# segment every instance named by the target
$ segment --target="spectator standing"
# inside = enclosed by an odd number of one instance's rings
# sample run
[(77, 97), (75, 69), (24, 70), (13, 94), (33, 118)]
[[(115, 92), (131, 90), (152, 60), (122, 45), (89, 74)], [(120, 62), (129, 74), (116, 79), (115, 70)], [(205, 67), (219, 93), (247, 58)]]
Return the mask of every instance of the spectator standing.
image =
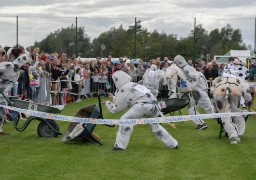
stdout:
[(256, 62), (255, 60), (253, 64), (251, 64), (249, 79), (250, 81), (255, 82), (256, 78), (255, 80), (256, 70)]
[(46, 65), (45, 61), (41, 60), (38, 68), (39, 72), (40, 90), (39, 95), (40, 93), (39, 102), (39, 103), (47, 105), (50, 105), (50, 89), (51, 91), (50, 87), (51, 81), (50, 73), (47, 71), (46, 70)]
[[(113, 66), (112, 61), (107, 61), (107, 67), (108, 75), (107, 73), (108, 78), (107, 85), (107, 91), (110, 92), (111, 91), (111, 87), (113, 87), (112, 74), (113, 70)], [(109, 85), (109, 89), (108, 87)]]
[(206, 79), (211, 81), (215, 79), (217, 76), (218, 78), (218, 69), (213, 68), (213, 66), (211, 62), (208, 62), (205, 70), (204, 73), (203, 73)]
[(197, 62), (197, 68), (196, 69), (197, 71), (202, 72), (203, 68), (203, 64), (201, 59), (197, 59), (196, 64)]
[(55, 57), (53, 57), (54, 60), (52, 61), (51, 66), (51, 75), (52, 83), (51, 88), (52, 105), (58, 105), (59, 103), (58, 104), (57, 94), (59, 90), (58, 88), (58, 84), (60, 79), (59, 79), (64, 70), (62, 68), (61, 69), (59, 64), (58, 66), (58, 59)]
[(126, 58), (125, 60), (121, 62), (122, 71), (126, 72), (127, 74), (128, 70), (128, 69), (125, 63), (126, 62)]
[(213, 68), (212, 62), (208, 62), (205, 71), (204, 69), (204, 73), (203, 73), (208, 83), (208, 96), (210, 92), (210, 89), (209, 88), (211, 87), (213, 79), (214, 80), (217, 76), (218, 78), (218, 69)]
[(80, 98), (81, 100), (82, 96), (83, 98), (85, 94), (84, 93), (84, 89), (83, 91), (84, 87), (83, 84), (84, 84), (83, 80), (84, 82), (84, 67), (82, 62), (80, 60), (78, 63), (80, 70), (80, 78), (82, 78), (82, 82), (80, 83), (79, 84), (79, 90), (80, 94), (79, 92)]
[(76, 102), (82, 101), (80, 99), (80, 92), (81, 94), (80, 90), (82, 90), (78, 87), (82, 84), (83, 78), (81, 76), (81, 69), (79, 68), (77, 68), (76, 71), (74, 78), (74, 82), (75, 81), (73, 85), (74, 91), (73, 90), (74, 94), (75, 92), (74, 99)]
[(130, 63), (129, 74), (131, 77), (132, 82), (137, 82), (137, 78), (138, 74), (137, 68), (135, 67), (134, 63)]
[(94, 97), (96, 93), (97, 94), (98, 94), (98, 90), (99, 80), (99, 72), (97, 67), (92, 73), (91, 80), (92, 78), (92, 91)]
[(218, 76), (222, 76), (224, 71), (226, 67), (227, 66), (223, 63), (222, 63), (219, 68), (218, 71)]
[(90, 63), (91, 78), (90, 81), (90, 91), (93, 92), (94, 92), (95, 89), (93, 89), (94, 87), (94, 80), (93, 79), (95, 71), (99, 71), (95, 69), (99, 68), (98, 67), (97, 62), (97, 60), (92, 60)]
[(112, 74), (117, 71), (120, 70), (122, 70), (122, 66), (119, 62), (119, 64), (116, 64), (112, 71)]
[(83, 85), (84, 87), (84, 93), (82, 93), (86, 96), (90, 95), (91, 91), (90, 90), (90, 79), (91, 73), (90, 69), (89, 64), (84, 64), (84, 73), (83, 71), (84, 77)]
[(255, 60), (253, 64), (251, 64), (250, 73), (249, 80), (251, 81), (250, 85), (251, 84), (250, 86), (251, 92), (252, 97), (255, 99), (254, 95), (255, 89), (256, 74), (256, 62)]
[(27, 63), (28, 64), (24, 64), (21, 69), (24, 70), (20, 72), (20, 75), (18, 79), (18, 93), (20, 96), (22, 100), (27, 100), (30, 95), (30, 86), (29, 69), (29, 64)]
[(212, 60), (212, 65), (214, 69), (219, 69), (219, 67), (217, 63), (217, 60)]
[(193, 63), (192, 59), (189, 59), (187, 63), (189, 63), (187, 64), (191, 66), (194, 67), (193, 64)]
[(3, 47), (0, 45), (0, 62), (6, 61), (5, 60), (5, 55), (6, 53)]
[(71, 58), (71, 62), (69, 66), (69, 70), (70, 70), (68, 74), (68, 80), (70, 83), (68, 85), (69, 90), (73, 91), (72, 92), (74, 91), (73, 86), (75, 82), (74, 83), (74, 78), (76, 70), (79, 68), (77, 59), (75, 58)]
[(110, 54), (107, 59), (108, 62), (112, 62), (112, 56)]
[(105, 94), (106, 92), (106, 83), (108, 79), (108, 75), (107, 77), (108, 72), (105, 62), (102, 62), (101, 67), (99, 69), (99, 89), (100, 93), (101, 93)]
[(60, 89), (59, 104), (61, 105), (65, 105), (66, 103), (67, 94), (68, 88), (68, 74), (70, 70), (69, 69), (68, 65), (66, 64), (63, 65), (64, 70), (61, 75), (59, 79), (60, 79)]
[(137, 81), (138, 82), (142, 79), (144, 72), (143, 73), (140, 71), (145, 71), (145, 69), (143, 65), (144, 65), (144, 63), (142, 59), (140, 59), (138, 64), (137, 69), (138, 74)]
[(38, 98), (40, 91), (40, 83), (39, 72), (37, 71), (33, 71), (31, 75), (32, 75), (32, 78), (30, 80), (31, 96), (31, 100), (34, 102), (37, 102), (38, 104), (39, 100)]
[(60, 60), (61, 65), (62, 64), (66, 64), (68, 60), (67, 54), (63, 52), (61, 55)]

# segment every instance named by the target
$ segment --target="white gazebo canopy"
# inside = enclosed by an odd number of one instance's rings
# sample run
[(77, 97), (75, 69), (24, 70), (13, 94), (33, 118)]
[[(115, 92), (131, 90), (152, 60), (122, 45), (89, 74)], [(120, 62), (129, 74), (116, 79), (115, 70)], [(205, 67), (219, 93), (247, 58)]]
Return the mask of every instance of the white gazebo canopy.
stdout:
[(255, 54), (249, 50), (230, 50), (229, 52), (224, 55), (218, 55), (214, 56), (214, 59), (217, 60), (218, 65), (219, 64), (223, 63), (227, 64), (228, 62), (229, 57), (235, 57), (239, 59), (244, 63), (246, 63), (246, 59), (248, 58), (252, 60), (252, 63), (255, 59)]

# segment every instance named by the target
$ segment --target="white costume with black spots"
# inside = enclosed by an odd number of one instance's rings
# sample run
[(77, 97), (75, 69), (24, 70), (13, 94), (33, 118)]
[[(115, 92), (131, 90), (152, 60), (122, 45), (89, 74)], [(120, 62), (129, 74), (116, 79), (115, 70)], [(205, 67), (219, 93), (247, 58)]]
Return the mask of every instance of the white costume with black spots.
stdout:
[[(105, 103), (106, 107), (111, 113), (115, 114), (123, 111), (130, 106), (130, 108), (120, 119), (133, 119), (142, 118), (155, 117), (159, 115), (159, 109), (157, 105), (156, 99), (150, 91), (150, 90), (139, 84), (131, 82), (130, 83), (131, 79), (129, 75), (122, 71), (118, 71), (113, 74), (112, 78), (118, 91), (113, 98), (113, 102), (108, 101)], [(120, 125), (116, 137), (116, 141), (114, 147), (124, 150), (127, 148), (129, 141), (135, 125), (131, 125), (127, 124), (128, 125)], [(149, 124), (150, 128), (157, 138), (161, 140), (168, 148), (176, 148), (178, 145), (177, 141), (159, 124)]]
[[(23, 54), (11, 62), (1, 62), (0, 65), (0, 88), (3, 93), (7, 96), (8, 96), (8, 94), (11, 90), (13, 86), (13, 85), (17, 80), (18, 76), (18, 72), (21, 67), (25, 64), (29, 62), (29, 56), (25, 54)], [(4, 108), (0, 108), (0, 133), (2, 132), (3, 120), (4, 120), (5, 110)], [(7, 105), (7, 103), (4, 97), (0, 94), (0, 103), (3, 105)]]
[(237, 77), (242, 78), (240, 79), (247, 80), (249, 77), (250, 73), (248, 69), (244, 66), (243, 66), (239, 60), (235, 59), (235, 60), (229, 63), (224, 71), (224, 72), (228, 72), (226, 71), (230, 70), (232, 71), (232, 75), (233, 74)]
[[(186, 60), (180, 55), (177, 55), (174, 59), (174, 61), (181, 69), (185, 75), (188, 88), (188, 89), (192, 90), (189, 107), (189, 115), (195, 115), (200, 113), (196, 110), (200, 107), (204, 109), (206, 113), (210, 114), (213, 113), (213, 107), (209, 97), (207, 93), (208, 89), (208, 86), (207, 81), (202, 73), (195, 70), (195, 68), (187, 64)], [(205, 123), (202, 119), (197, 119), (199, 120), (193, 120), (194, 123), (198, 125), (197, 128), (199, 129), (203, 129), (207, 128), (207, 127)]]
[[(247, 81), (245, 81), (249, 78), (250, 74), (250, 73), (246, 67), (242, 65), (240, 61), (237, 59), (233, 60), (235, 61), (230, 62), (226, 68), (223, 73), (223, 76), (229, 76), (229, 74), (235, 75), (237, 77), (244, 81), (244, 83), (245, 89), (249, 89), (249, 85)], [(242, 96), (241, 95), (241, 100), (240, 102), (243, 108), (246, 108), (245, 101), (244, 97)]]
[(146, 71), (143, 76), (143, 85), (148, 88), (155, 97), (157, 97), (159, 93), (159, 87), (162, 83), (162, 85), (166, 85), (167, 84), (165, 76), (163, 71), (157, 68), (158, 67), (154, 64), (152, 64), (150, 68), (146, 70)]
[[(245, 100), (246, 104), (250, 105), (252, 102), (252, 98), (249, 89), (245, 87), (246, 82), (235, 76), (231, 74), (229, 75), (231, 76), (225, 75), (225, 77), (219, 77), (215, 79), (214, 80), (212, 84), (211, 91), (213, 95), (214, 105), (216, 110), (221, 113), (226, 112), (241, 112), (243, 111), (239, 108), (240, 104), (240, 99), (243, 93)], [(238, 116), (234, 117), (225, 117), (221, 118), (222, 123), (224, 128), (227, 133), (232, 144), (237, 144), (240, 140), (239, 138), (244, 134), (245, 130), (245, 120), (243, 116)]]
[(166, 68), (165, 73), (166, 78), (168, 87), (168, 89), (170, 92), (171, 97), (174, 96), (175, 96), (177, 90), (177, 86), (178, 76), (181, 79), (185, 80), (186, 78), (182, 71), (175, 63), (171, 62), (170, 66)]

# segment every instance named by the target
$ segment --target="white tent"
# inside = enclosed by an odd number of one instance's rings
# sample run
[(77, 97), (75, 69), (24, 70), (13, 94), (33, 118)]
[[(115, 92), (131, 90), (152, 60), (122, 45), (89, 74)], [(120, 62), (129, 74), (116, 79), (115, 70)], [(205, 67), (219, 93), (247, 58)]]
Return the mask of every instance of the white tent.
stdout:
[(214, 60), (217, 60), (218, 65), (219, 64), (223, 63), (227, 64), (228, 62), (229, 57), (235, 57), (239, 59), (244, 63), (246, 63), (246, 59), (248, 58), (252, 60), (251, 62), (253, 62), (255, 59), (255, 54), (249, 50), (230, 50), (229, 52), (224, 55), (218, 55), (214, 56)]

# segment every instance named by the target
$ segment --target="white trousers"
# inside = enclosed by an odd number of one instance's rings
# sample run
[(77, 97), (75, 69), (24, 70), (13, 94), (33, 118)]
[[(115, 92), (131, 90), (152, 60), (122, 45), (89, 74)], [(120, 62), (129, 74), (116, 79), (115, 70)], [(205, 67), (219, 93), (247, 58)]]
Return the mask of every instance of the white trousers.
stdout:
[[(245, 120), (243, 116), (237, 116), (235, 117), (227, 117), (221, 118), (222, 123), (225, 130), (229, 137), (229, 139), (237, 139), (238, 137), (243, 135), (245, 131)], [(222, 111), (219, 112), (241, 112), (241, 109), (237, 108), (240, 102), (240, 98), (237, 96), (231, 96), (229, 102), (230, 100), (230, 105), (228, 102), (225, 107)]]
[(3, 130), (2, 129), (4, 121), (5, 111), (5, 109), (1, 107), (0, 110), (0, 134)]
[[(131, 119), (140, 118), (155, 117), (158, 113), (157, 114), (158, 110), (154, 104), (137, 104), (133, 106), (120, 118), (123, 119)], [(124, 151), (127, 147), (131, 136), (135, 125), (131, 124), (132, 125), (126, 124), (128, 125), (120, 125), (116, 136), (116, 141), (114, 146), (123, 149)], [(174, 148), (179, 144), (160, 124), (149, 124), (149, 126), (156, 137), (160, 140), (169, 148)]]
[[(197, 97), (191, 95), (189, 107), (188, 112), (189, 110), (189, 115), (193, 115), (200, 114), (197, 110), (199, 108), (203, 108), (206, 113), (211, 114), (214, 112), (212, 103), (208, 95), (205, 91), (201, 90), (197, 90)], [(195, 119), (197, 120), (192, 120), (196, 125), (200, 124), (205, 122), (201, 119)]]

